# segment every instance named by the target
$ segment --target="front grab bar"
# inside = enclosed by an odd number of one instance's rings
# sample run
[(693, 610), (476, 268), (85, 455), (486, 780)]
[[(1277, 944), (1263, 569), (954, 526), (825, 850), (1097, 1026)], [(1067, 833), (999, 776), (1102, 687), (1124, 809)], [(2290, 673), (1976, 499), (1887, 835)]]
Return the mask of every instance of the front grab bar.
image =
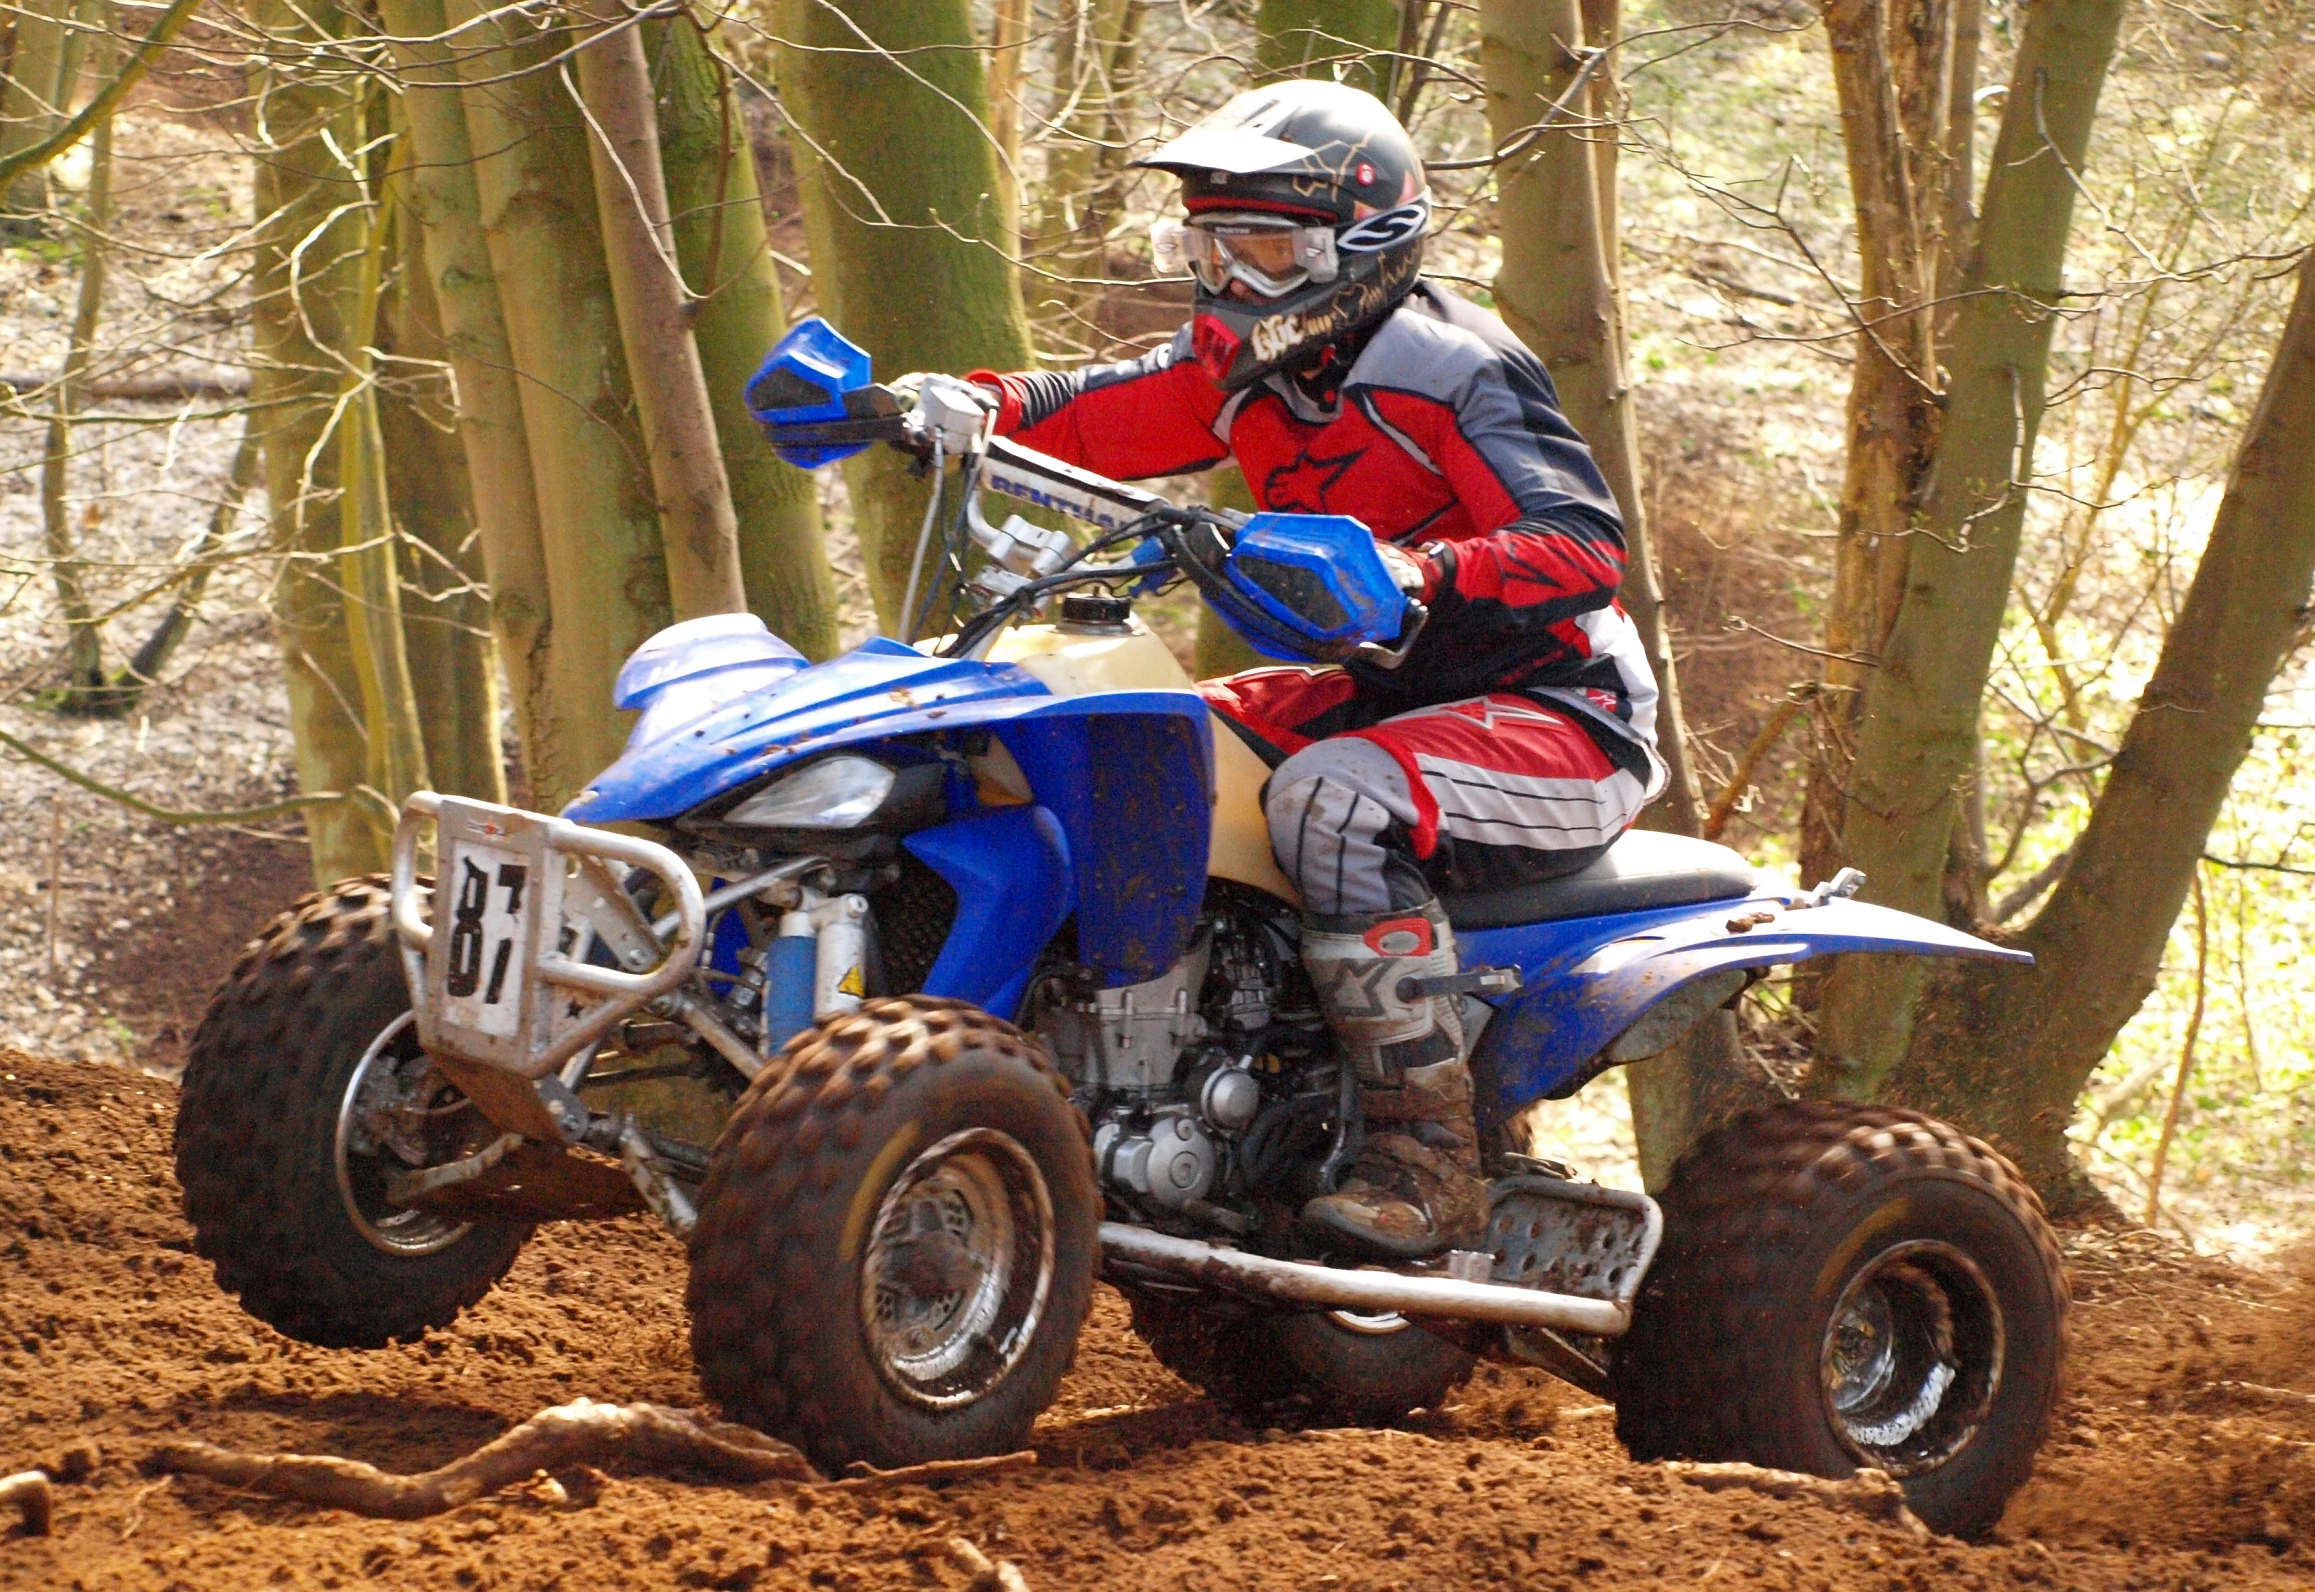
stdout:
[[(692, 974), (704, 939), (705, 909), (699, 882), (678, 854), (653, 842), (495, 804), (419, 790), (406, 801), (397, 825), (391, 859), (391, 912), (422, 1044), (427, 1051), (535, 1079), (606, 1036), (619, 1020), (683, 985)], [(508, 870), (528, 868), (512, 882), (498, 963), (522, 959), (505, 1012), (481, 1012), (471, 991), (454, 995), (449, 989), (447, 959), (435, 956), (436, 930), (421, 915), (416, 853), (421, 830), (430, 820), (436, 828), (438, 857), (450, 858), (473, 846), (510, 861), (481, 889), (486, 902), (493, 887), (505, 889)], [(654, 929), (609, 864), (642, 867), (664, 884), (673, 898), (672, 938)], [(563, 954), (563, 927), (574, 916), (603, 942), (619, 966), (576, 961)], [(601, 997), (583, 1011), (557, 989)], [(528, 908), (520, 906), (523, 889), (536, 880)], [(435, 884), (435, 906), (443, 907), (443, 884)]]

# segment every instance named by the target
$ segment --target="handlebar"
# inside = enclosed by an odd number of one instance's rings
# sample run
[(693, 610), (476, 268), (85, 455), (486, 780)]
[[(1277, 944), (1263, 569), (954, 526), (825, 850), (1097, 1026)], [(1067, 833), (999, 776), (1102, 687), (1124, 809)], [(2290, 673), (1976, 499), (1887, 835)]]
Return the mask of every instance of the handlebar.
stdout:
[[(1010, 622), (1062, 587), (1099, 581), (1126, 582), (1141, 590), (1164, 584), (1175, 568), (1172, 547), (1140, 548), (1121, 562), (1093, 563), (1088, 560), (1125, 542), (1149, 541), (1165, 523), (1198, 523), (1213, 526), (1217, 565), (1243, 515), (1176, 505), (1158, 494), (1108, 478), (994, 434), (985, 417), (960, 415), (958, 405), (908, 401), (914, 396), (878, 384), (846, 393), (847, 418), (779, 429), (780, 444), (795, 446), (882, 441), (917, 458), (920, 469), (936, 469), (948, 456), (957, 458), (960, 497), (944, 552), (960, 584), (985, 602), (944, 649), (948, 656), (976, 656)], [(985, 490), (1085, 521), (1101, 533), (1081, 549), (1067, 535), (1012, 516), (993, 526), (981, 507)], [(938, 520), (945, 482), (936, 477), (916, 560), (921, 566)], [(969, 540), (988, 560), (968, 581), (964, 578), (962, 543)], [(910, 612), (905, 639), (913, 641), (926, 613)], [(911, 594), (910, 608), (929, 611), (934, 595), (928, 584), (920, 606)]]
[[(880, 441), (913, 455), (934, 482), (911, 572), (901, 639), (911, 642), (926, 629), (944, 589), (952, 619), (968, 594), (982, 606), (966, 615), (940, 655), (978, 658), (1003, 629), (1064, 586), (1105, 581), (1141, 593), (1186, 577), (1232, 626), (1270, 657), (1311, 661), (1358, 657), (1387, 670), (1403, 663), (1427, 624), (1429, 611), (1394, 588), (1364, 526), (1338, 517), (1271, 515), (1258, 527), (1263, 547), (1233, 560), (1234, 543), (1252, 521), (1233, 511), (1182, 505), (995, 435), (989, 405), (980, 395), (949, 378), (927, 378), (917, 390), (864, 383), (842, 393), (840, 418), (826, 404), (808, 420), (789, 421), (758, 413), (783, 453), (856, 449)], [(985, 489), (1085, 521), (1099, 533), (1081, 549), (1065, 534), (1014, 516), (992, 526), (980, 507)], [(960, 499), (936, 545), (949, 458), (957, 460)], [(1091, 562), (1096, 556), (1130, 542), (1138, 544), (1123, 560)], [(1333, 587), (1310, 613), (1313, 579)], [(976, 548), (986, 560), (968, 576), (968, 554)], [(1396, 620), (1389, 644), (1372, 639)]]

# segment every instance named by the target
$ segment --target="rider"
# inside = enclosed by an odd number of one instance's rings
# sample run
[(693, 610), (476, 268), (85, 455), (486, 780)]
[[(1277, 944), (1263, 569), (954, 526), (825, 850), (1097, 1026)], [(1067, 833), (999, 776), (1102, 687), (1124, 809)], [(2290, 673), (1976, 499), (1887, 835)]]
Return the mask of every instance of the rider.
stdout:
[(1303, 896), (1302, 954), (1327, 1019), (1356, 1067), (1369, 1133), (1348, 1179), (1304, 1208), (1305, 1223), (1362, 1249), (1410, 1257), (1477, 1240), (1486, 1212), (1460, 996), (1401, 996), (1400, 981), (1456, 972), (1454, 938), (1437, 893), (1515, 885), (1576, 871), (1624, 830), (1664, 781), (1654, 746), (1656, 687), (1633, 627), (1616, 603), (1625, 549), (1618, 507), (1539, 361), (1498, 319), (1418, 274), (1430, 212), (1425, 172), (1405, 130), (1373, 96), (1335, 83), (1299, 79), (1245, 92), (1140, 163), (1179, 175), (1188, 219), (1158, 224), (1160, 263), (1186, 263), (1194, 276), (1194, 319), (1169, 343), (1136, 360), (1070, 372), (971, 373), (993, 396), (1000, 433), (1102, 474), (1134, 479), (1204, 469), (1234, 455), (1262, 509), (1354, 515), (1372, 529), (1402, 588), (1430, 617), (1399, 668), (1352, 656), (1338, 666), (1255, 669), (1199, 687), (1227, 724), (1274, 768), (1263, 801), (1276, 856)]

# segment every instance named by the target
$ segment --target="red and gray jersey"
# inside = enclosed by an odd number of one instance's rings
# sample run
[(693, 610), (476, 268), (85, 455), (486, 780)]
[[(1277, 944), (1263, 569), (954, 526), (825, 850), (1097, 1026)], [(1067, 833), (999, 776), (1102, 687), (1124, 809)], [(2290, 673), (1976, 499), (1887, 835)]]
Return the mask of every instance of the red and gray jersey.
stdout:
[(1606, 732), (1604, 750), (1642, 767), (1651, 788), (1660, 782), (1653, 750), (1657, 689), (1634, 628), (1615, 600), (1626, 556), (1620, 513), (1588, 449), (1561, 412), (1544, 365), (1493, 315), (1424, 282), (1374, 331), (1325, 405), (1280, 374), (1235, 394), (1224, 394), (1191, 355), (1187, 327), (1169, 344), (1133, 361), (1063, 372), (973, 375), (1002, 392), (999, 430), (1037, 449), (1109, 476), (1132, 479), (1196, 471), (1235, 455), (1257, 503), (1268, 510), (1355, 515), (1387, 541), (1428, 553), (1430, 623), (1400, 670), (1349, 665), (1362, 690), (1405, 709), (1512, 688), (1554, 699)]

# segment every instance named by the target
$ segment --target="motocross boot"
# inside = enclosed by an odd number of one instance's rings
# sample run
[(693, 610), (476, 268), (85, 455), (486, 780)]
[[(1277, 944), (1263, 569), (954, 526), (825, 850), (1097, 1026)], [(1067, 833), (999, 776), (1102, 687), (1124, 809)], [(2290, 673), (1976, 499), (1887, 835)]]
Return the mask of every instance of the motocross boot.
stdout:
[(1459, 966), (1451, 929), (1436, 899), (1410, 910), (1346, 919), (1306, 919), (1301, 950), (1326, 1019), (1356, 1075), (1367, 1132), (1357, 1157), (1339, 1189), (1309, 1200), (1301, 1213), (1305, 1224), (1370, 1251), (1407, 1259), (1477, 1243), (1485, 1227), (1488, 1194), (1480, 1173), (1472, 1083), (1465, 1056), (1461, 997), (1403, 990), (1406, 981), (1451, 976)]

